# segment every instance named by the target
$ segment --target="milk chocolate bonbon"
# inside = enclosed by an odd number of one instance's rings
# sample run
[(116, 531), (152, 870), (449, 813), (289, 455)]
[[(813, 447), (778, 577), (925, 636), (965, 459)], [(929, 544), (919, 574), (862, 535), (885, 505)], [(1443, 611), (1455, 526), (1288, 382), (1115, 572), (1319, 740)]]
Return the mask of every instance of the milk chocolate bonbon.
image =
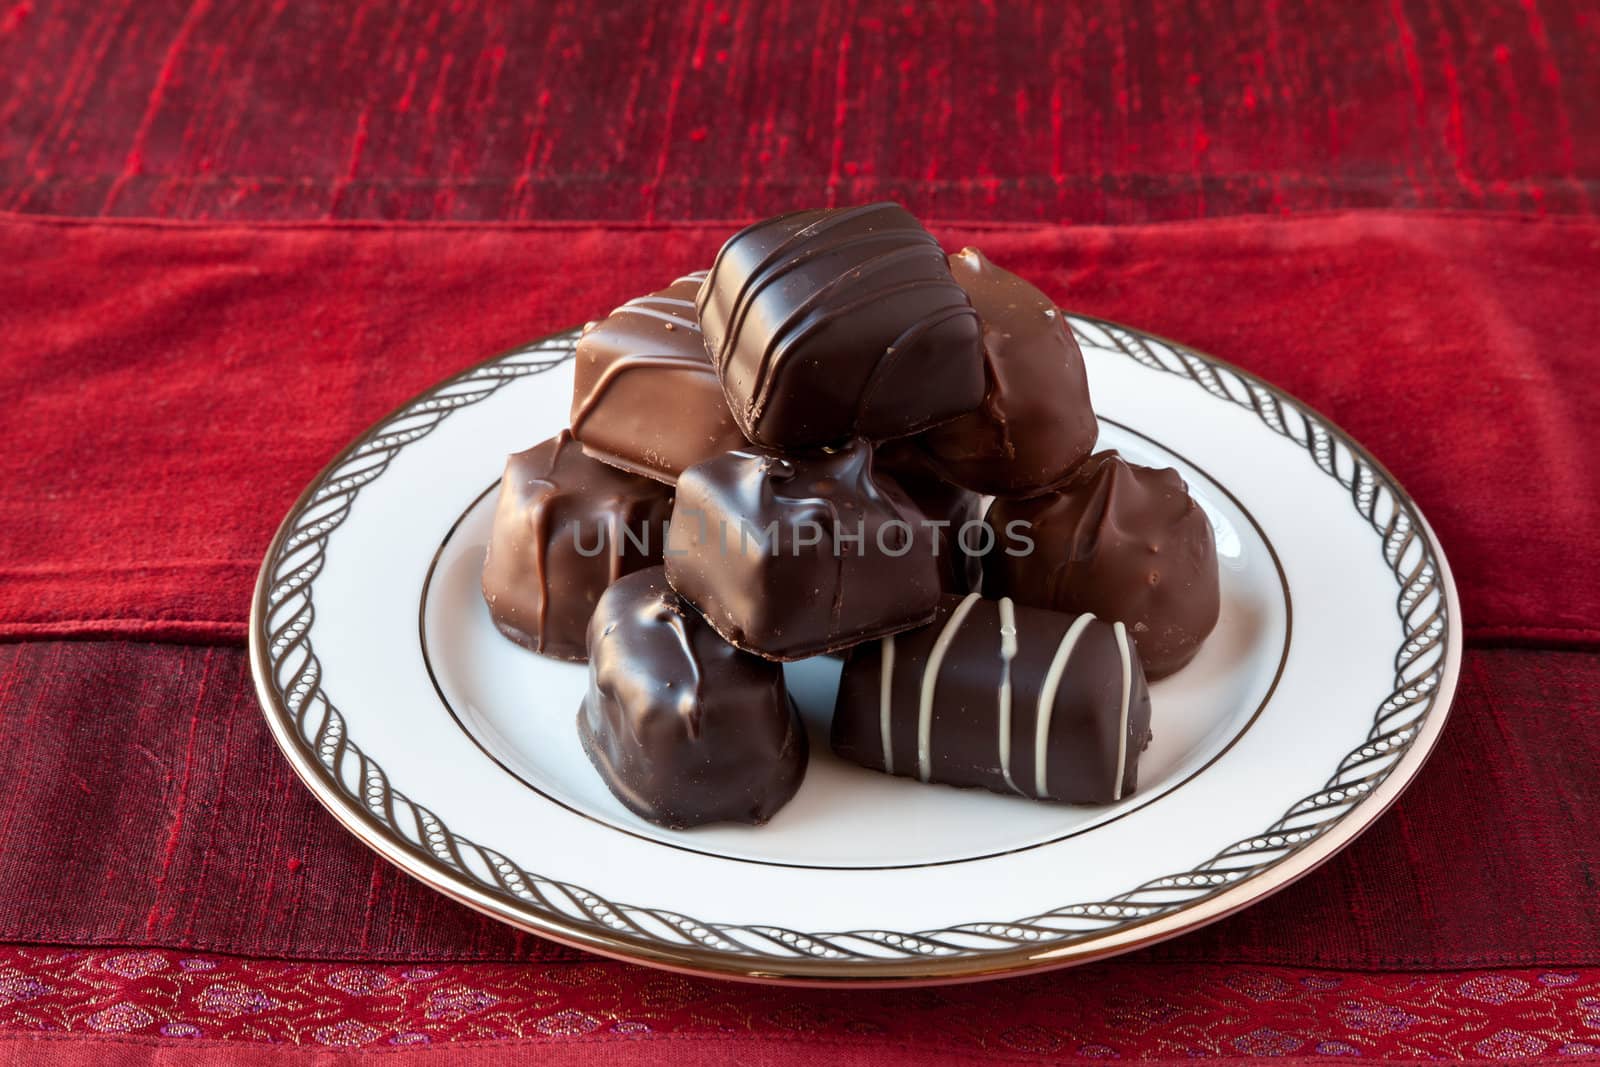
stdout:
[(1192, 659), (1217, 622), (1221, 608), (1218, 563), (1211, 525), (1176, 471), (1129, 464), (1112, 450), (1093, 454), (1057, 491), (1026, 500), (996, 498), (986, 520), (997, 533), (1018, 522), (1034, 545), (1029, 553), (992, 552), (985, 557), (984, 590), (991, 595), (1010, 595), (1022, 603), (1074, 613), (1087, 611), (1125, 624), (1139, 648), (1149, 678), (1157, 679), (1178, 670)]
[(670, 483), (689, 465), (746, 443), (731, 414), (705, 346), (693, 303), (706, 272), (682, 277), (663, 290), (631, 301), (586, 328), (577, 345), (570, 427), (587, 454), (630, 472)]
[(671, 514), (672, 488), (622, 471), (588, 457), (566, 430), (540, 444), (507, 458), (482, 576), (482, 591), (495, 625), (508, 638), (536, 652), (567, 660), (584, 660), (586, 627), (594, 607), (607, 586), (624, 574), (659, 563), (666, 522)]
[(988, 385), (984, 400), (975, 409), (929, 431), (918, 439), (948, 480), (983, 494), (1030, 496), (1061, 481), (1094, 449), (1099, 427), (1091, 406), (1083, 357), (1060, 311), (1041, 291), (1019, 277), (992, 264), (977, 249), (968, 248), (949, 258), (953, 276), (967, 293), (982, 320), (982, 340)]

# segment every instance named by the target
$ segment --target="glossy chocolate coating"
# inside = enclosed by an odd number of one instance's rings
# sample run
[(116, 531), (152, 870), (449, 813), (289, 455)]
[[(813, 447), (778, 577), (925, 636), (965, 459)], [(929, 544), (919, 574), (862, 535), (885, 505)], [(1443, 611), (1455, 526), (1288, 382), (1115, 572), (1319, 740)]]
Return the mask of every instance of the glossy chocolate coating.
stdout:
[(966, 536), (966, 544), (972, 548), (971, 553), (962, 548), (962, 528), (968, 524), (980, 524), (985, 516), (981, 495), (946, 481), (934, 468), (927, 454), (909, 439), (898, 439), (876, 446), (874, 458), (876, 472), (896, 483), (926, 519), (935, 523), (942, 591), (949, 593), (964, 594), (977, 589), (981, 579), (981, 543), (973, 529)]
[(898, 486), (873, 474), (871, 445), (858, 440), (835, 452), (787, 455), (754, 447), (732, 451), (687, 469), (680, 478), (664, 557), (668, 580), (732, 645), (771, 659), (790, 660), (842, 649), (865, 640), (924, 623), (931, 617), (940, 592), (939, 567), (934, 555), (933, 532)]
[(642, 818), (674, 829), (724, 821), (764, 824), (794, 795), (803, 780), (808, 754), (807, 737), (786, 689), (782, 666), (728, 646), (667, 583), (662, 568), (649, 568), (619, 579), (600, 599), (589, 629), (590, 687), (577, 717), (581, 742), (593, 765), (618, 799)]
[(587, 454), (630, 472), (673, 484), (684, 467), (747, 443), (731, 416), (696, 317), (694, 301), (706, 274), (701, 272), (679, 279), (665, 289), (622, 305), (601, 321), (586, 328), (576, 347), (574, 391), (570, 419), (571, 430)]
[(1156, 679), (1187, 665), (1217, 622), (1220, 606), (1218, 565), (1211, 525), (1176, 471), (1127, 464), (1114, 450), (1092, 455), (1057, 492), (1025, 500), (997, 498), (986, 519), (999, 535), (1011, 522), (1026, 522), (1034, 547), (1030, 554), (1014, 556), (998, 550), (985, 558), (984, 588), (991, 596), (1011, 595), (1021, 602), (1072, 613), (1087, 612), (1125, 623), (1138, 645), (1148, 677)]
[(1150, 702), (1138, 656), (1124, 628), (1087, 615), (1076, 616), (977, 597), (944, 596), (933, 624), (854, 649), (844, 668), (832, 723), (831, 745), (841, 757), (869, 768), (921, 780), (1070, 803), (1099, 804), (1118, 801), (1136, 790), (1138, 757), (1150, 740)]
[(749, 440), (778, 449), (837, 445), (857, 436), (878, 440), (914, 433), (976, 407), (985, 389), (977, 316), (934, 238), (900, 205), (883, 203), (843, 209), (798, 212), (760, 222), (735, 234), (721, 249), (697, 300), (700, 323), (734, 417)]
[(508, 638), (536, 652), (566, 660), (583, 661), (589, 617), (605, 588), (624, 574), (660, 563), (664, 529), (671, 512), (672, 489), (658, 482), (631, 475), (586, 456), (567, 430), (507, 459), (482, 576), (482, 590), (494, 623)]
[(983, 494), (1032, 495), (1062, 481), (1093, 449), (1098, 435), (1082, 355), (1061, 313), (1041, 291), (1019, 277), (992, 264), (977, 249), (968, 248), (950, 258), (951, 273), (968, 294), (982, 322), (982, 339), (988, 386), (984, 401), (972, 411), (932, 429), (919, 439), (947, 479)]

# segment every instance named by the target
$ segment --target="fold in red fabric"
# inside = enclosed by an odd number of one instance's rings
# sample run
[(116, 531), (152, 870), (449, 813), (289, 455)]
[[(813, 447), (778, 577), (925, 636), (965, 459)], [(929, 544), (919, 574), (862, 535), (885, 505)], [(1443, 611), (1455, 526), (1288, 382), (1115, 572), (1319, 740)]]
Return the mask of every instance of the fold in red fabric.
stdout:
[[(0, 638), (88, 635), (240, 641), (255, 569), (277, 522), (302, 486), (360, 429), (433, 381), (501, 349), (583, 321), (710, 259), (726, 227), (633, 225), (202, 225), (96, 222), (0, 216), (0, 429), (8, 444), (0, 459)], [(1127, 228), (935, 225), (948, 246), (974, 243), (1069, 307), (1168, 335), (1264, 374), (1344, 425), (1400, 477), (1434, 524), (1453, 563), (1473, 636), (1582, 645), (1600, 637), (1600, 571), (1588, 556), (1600, 517), (1600, 470), (1587, 461), (1600, 392), (1590, 341), (1600, 334), (1600, 221), (1357, 212), (1290, 219), (1239, 218)]]

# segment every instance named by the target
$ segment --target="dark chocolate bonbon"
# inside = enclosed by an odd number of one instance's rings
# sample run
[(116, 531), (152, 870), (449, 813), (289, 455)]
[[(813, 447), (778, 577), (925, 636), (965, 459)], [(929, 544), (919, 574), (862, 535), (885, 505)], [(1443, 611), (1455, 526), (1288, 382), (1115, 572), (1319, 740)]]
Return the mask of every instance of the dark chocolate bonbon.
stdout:
[(874, 456), (875, 470), (880, 476), (893, 480), (934, 528), (943, 592), (963, 594), (978, 589), (981, 578), (981, 548), (987, 535), (982, 528), (985, 511), (982, 496), (945, 480), (933, 466), (927, 454), (910, 439), (897, 439), (877, 446)]
[(925, 622), (931, 617), (941, 589), (932, 529), (898, 486), (873, 474), (871, 445), (859, 440), (833, 452), (783, 454), (754, 447), (732, 451), (687, 469), (680, 478), (664, 557), (669, 582), (733, 645), (769, 658), (789, 660), (846, 648), (853, 644)]
[(844, 667), (831, 730), (832, 748), (843, 758), (886, 773), (1040, 799), (1097, 804), (1116, 802), (1136, 790), (1138, 756), (1150, 740), (1150, 703), (1139, 659), (1124, 627), (1085, 614), (1074, 616), (971, 595), (944, 597), (933, 624), (856, 648)]
[(808, 754), (807, 737), (786, 689), (781, 665), (737, 650), (726, 643), (668, 586), (662, 568), (650, 568), (625, 576), (608, 589), (595, 609), (589, 632), (590, 685), (578, 716), (579, 737), (589, 758), (615, 796), (634, 813), (656, 824), (679, 829), (715, 822), (765, 823), (794, 796), (804, 777)]
[(857, 436), (878, 440), (914, 433), (974, 408), (983, 399), (985, 384), (977, 315), (963, 290), (956, 284), (937, 241), (898, 204), (882, 203), (842, 209), (799, 212), (762, 221), (735, 234), (721, 249), (697, 300), (700, 323), (735, 420), (750, 440), (770, 447), (796, 448), (837, 445)]

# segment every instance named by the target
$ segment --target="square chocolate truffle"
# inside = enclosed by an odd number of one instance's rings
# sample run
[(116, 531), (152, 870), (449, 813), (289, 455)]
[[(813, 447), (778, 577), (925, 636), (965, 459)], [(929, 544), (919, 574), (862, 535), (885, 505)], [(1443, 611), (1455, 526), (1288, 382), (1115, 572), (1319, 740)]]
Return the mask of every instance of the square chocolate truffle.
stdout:
[(729, 452), (687, 469), (680, 479), (665, 551), (666, 578), (734, 646), (779, 661), (846, 649), (854, 644), (926, 622), (935, 610), (942, 585), (932, 529), (899, 487), (873, 474), (871, 445), (860, 439), (835, 452), (784, 454), (755, 447)]
[(672, 488), (655, 481), (629, 474), (586, 456), (567, 430), (507, 459), (482, 575), (482, 591), (494, 623), (505, 636), (531, 650), (560, 659), (584, 661), (587, 625), (597, 601), (608, 586), (625, 574), (660, 563), (664, 531), (672, 506)]

